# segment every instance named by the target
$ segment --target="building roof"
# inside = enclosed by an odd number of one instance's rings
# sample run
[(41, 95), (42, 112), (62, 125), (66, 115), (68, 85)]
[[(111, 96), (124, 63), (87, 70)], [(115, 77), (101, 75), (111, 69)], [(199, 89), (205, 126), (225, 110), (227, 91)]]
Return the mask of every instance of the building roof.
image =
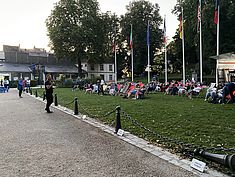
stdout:
[(215, 56), (211, 56), (210, 58), (218, 60), (227, 59), (235, 59), (235, 54), (233, 53), (227, 53), (223, 54)]
[(0, 63), (0, 72), (31, 72), (30, 67), (29, 69), (29, 65), (25, 64), (19, 64), (7, 63), (3, 62), (5, 63)]
[[(78, 69), (75, 65), (73, 66), (74, 65), (70, 66), (66, 66), (50, 65), (45, 65), (45, 72), (48, 73), (65, 73), (72, 74), (76, 74), (78, 73)], [(85, 71), (83, 70), (82, 72), (84, 73)]]
[[(31, 73), (32, 71), (32, 65), (26, 64), (18, 64), (12, 63), (0, 62), (0, 72), (18, 72)], [(76, 66), (74, 65), (67, 66), (57, 65), (45, 65), (45, 72), (48, 73), (58, 73), (73, 74), (77, 74), (78, 72), (78, 70)], [(86, 73), (86, 71), (82, 70), (83, 73)]]

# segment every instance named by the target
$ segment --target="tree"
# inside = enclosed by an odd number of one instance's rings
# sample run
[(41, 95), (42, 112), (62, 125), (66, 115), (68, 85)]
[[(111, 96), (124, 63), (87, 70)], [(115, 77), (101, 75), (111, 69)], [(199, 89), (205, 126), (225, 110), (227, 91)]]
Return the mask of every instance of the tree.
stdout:
[(51, 13), (51, 15), (47, 18), (46, 23), (49, 39), (50, 37), (50, 45), (53, 50), (58, 58), (66, 58), (78, 63), (78, 73), (81, 77), (81, 60), (84, 58), (89, 60), (90, 59), (99, 58), (99, 55), (95, 55), (102, 48), (103, 36), (99, 34), (101, 34), (101, 19), (99, 13), (99, 8), (97, 0), (60, 0), (55, 6)]
[[(185, 51), (186, 71), (194, 70), (199, 71), (199, 34), (197, 31), (197, 1), (193, 0), (185, 0), (181, 3), (182, 0), (178, 0), (173, 12), (179, 17), (181, 13), (181, 6), (184, 10), (184, 25), (185, 47)], [(215, 62), (209, 58), (211, 56), (216, 55), (216, 26), (213, 22), (214, 14), (215, 4), (213, 0), (202, 0), (202, 27), (203, 49), (203, 68), (204, 74), (209, 74), (215, 67)], [(235, 27), (235, 1), (220, 1), (220, 53), (235, 52), (235, 37), (234, 33)], [(175, 45), (178, 45), (177, 50), (178, 56), (182, 55), (181, 43), (179, 38), (179, 34), (176, 32), (175, 41)]]
[[(128, 43), (129, 43), (130, 30), (130, 26), (132, 23), (133, 31), (133, 43), (134, 59), (134, 63), (135, 73), (138, 74), (143, 73), (147, 64), (147, 28), (148, 20), (150, 23), (150, 47), (151, 45), (150, 52), (150, 63), (152, 63), (156, 49), (160, 49), (162, 44), (163, 38), (163, 34), (159, 27), (162, 22), (162, 18), (159, 14), (159, 8), (158, 4), (153, 5), (153, 4), (147, 1), (143, 0), (135, 1), (130, 3), (127, 7), (127, 13), (121, 17), (120, 25), (122, 30), (121, 34), (121, 38), (123, 43), (122, 47), (122, 51), (130, 51)], [(129, 66), (130, 64), (130, 57), (129, 59)]]

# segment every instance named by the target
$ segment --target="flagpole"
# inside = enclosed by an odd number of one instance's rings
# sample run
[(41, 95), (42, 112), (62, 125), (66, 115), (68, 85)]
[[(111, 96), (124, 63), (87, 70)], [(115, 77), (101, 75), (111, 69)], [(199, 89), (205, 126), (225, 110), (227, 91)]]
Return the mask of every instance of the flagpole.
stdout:
[[(167, 76), (167, 49), (166, 46), (167, 48), (166, 43), (167, 43), (166, 36), (166, 29), (164, 29), (164, 36), (165, 50), (165, 82), (166, 84), (168, 79)], [(164, 24), (166, 25), (166, 16), (165, 14), (164, 20)], [(166, 28), (165, 26), (163, 27)]]
[(201, 15), (202, 17), (201, 10), (202, 10), (201, 5), (201, 0), (199, 0), (200, 6), (200, 82), (201, 84), (203, 80), (202, 75), (203, 75), (202, 70), (203, 70), (202, 65), (202, 20)]
[(150, 83), (150, 45), (149, 36), (150, 38), (149, 33), (149, 20), (148, 22), (147, 33), (148, 34), (147, 37), (148, 42), (147, 40), (148, 45), (147, 43), (148, 47), (148, 67), (147, 65), (148, 71), (148, 83)]
[(185, 85), (185, 79), (186, 81), (185, 76), (185, 49), (184, 46), (185, 48), (184, 44), (185, 46), (184, 42), (185, 44), (184, 39), (184, 27), (183, 12), (183, 6), (182, 9), (182, 47), (183, 61), (183, 85)]
[(114, 52), (115, 66), (115, 83), (117, 83), (117, 61), (116, 48), (116, 28), (115, 26), (115, 30), (114, 34), (115, 32), (114, 37)]
[[(132, 72), (132, 83), (134, 80), (134, 65), (133, 52), (133, 39), (130, 40), (132, 40), (131, 43), (132, 41), (131, 54), (131, 58)], [(132, 23), (131, 26), (131, 39), (133, 34), (132, 33)]]
[(115, 47), (114, 45), (115, 49), (114, 47), (115, 53), (114, 52), (115, 57), (115, 83), (117, 83), (117, 61), (116, 48), (116, 44), (115, 42)]
[[(218, 16), (217, 29), (217, 57), (219, 54), (219, 34), (220, 24), (219, 26), (220, 22), (220, 5), (218, 5), (218, 10), (217, 8), (218, 12)], [(219, 82), (218, 79), (218, 63), (219, 63), (217, 58), (216, 67), (216, 86), (218, 87)]]

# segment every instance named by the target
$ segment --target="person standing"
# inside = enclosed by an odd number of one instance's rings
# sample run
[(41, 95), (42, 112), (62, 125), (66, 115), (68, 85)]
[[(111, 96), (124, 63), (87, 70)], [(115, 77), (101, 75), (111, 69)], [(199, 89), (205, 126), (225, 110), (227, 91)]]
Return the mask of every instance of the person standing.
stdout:
[(4, 86), (7, 93), (9, 90), (9, 81), (6, 77), (4, 80)]
[(31, 83), (30, 79), (27, 79), (26, 83), (26, 87), (29, 92), (30, 89), (30, 81)]
[(17, 87), (19, 91), (19, 97), (22, 98), (24, 97), (22, 97), (23, 85), (23, 78), (20, 78), (18, 81), (18, 86)]
[(45, 83), (46, 101), (47, 100), (45, 111), (46, 109), (47, 113), (52, 113), (52, 111), (50, 111), (50, 106), (53, 102), (53, 87), (52, 78), (50, 74), (47, 74), (46, 79), (47, 79)]

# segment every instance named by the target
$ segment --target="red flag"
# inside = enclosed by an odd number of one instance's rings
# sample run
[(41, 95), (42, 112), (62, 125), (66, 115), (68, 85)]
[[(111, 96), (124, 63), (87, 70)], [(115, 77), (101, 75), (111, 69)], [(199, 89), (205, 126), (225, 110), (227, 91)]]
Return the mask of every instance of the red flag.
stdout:
[(134, 48), (133, 47), (133, 42), (132, 39), (133, 41), (132, 36), (132, 24), (131, 26), (130, 39), (130, 49)]
[(215, 0), (215, 6), (214, 19), (214, 23), (217, 24), (218, 24), (218, 12), (219, 2), (220, 4), (219, 0)]

